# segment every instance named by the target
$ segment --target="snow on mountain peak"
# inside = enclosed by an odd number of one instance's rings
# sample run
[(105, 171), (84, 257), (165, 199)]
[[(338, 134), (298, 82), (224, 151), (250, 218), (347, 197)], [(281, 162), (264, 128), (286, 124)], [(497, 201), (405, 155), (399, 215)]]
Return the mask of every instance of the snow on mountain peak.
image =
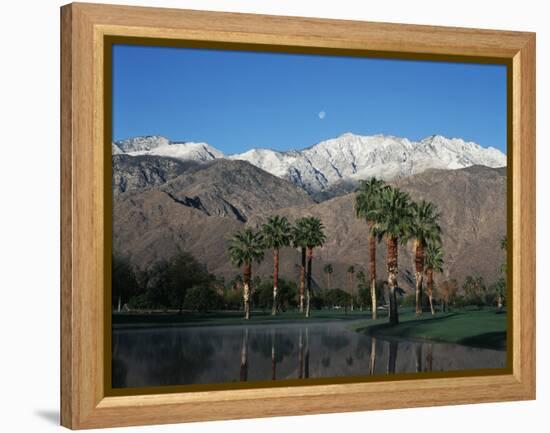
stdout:
[(220, 158), (224, 158), (224, 153), (206, 143), (200, 142), (174, 142), (162, 136), (145, 136), (143, 137), (136, 137), (125, 140), (117, 141), (113, 143), (113, 154), (120, 153), (125, 153), (133, 156), (140, 155), (155, 155), (175, 158), (184, 160), (207, 161)]
[(491, 167), (506, 166), (506, 155), (493, 147), (485, 148), (473, 142), (468, 142), (458, 138), (449, 138), (439, 135), (433, 135), (418, 141), (413, 141), (406, 138), (382, 135), (362, 136), (347, 132), (335, 138), (322, 141), (308, 148), (283, 152), (267, 149), (252, 149), (240, 154), (226, 156), (220, 151), (205, 143), (181, 142), (172, 142), (164, 137), (154, 136), (136, 138), (113, 143), (113, 153), (123, 152), (132, 155), (149, 154), (201, 161), (223, 158), (246, 161), (276, 176), (288, 179), (298, 186), (311, 193), (322, 191), (341, 181), (356, 182), (363, 179), (375, 176), (387, 180), (406, 177), (432, 168), (445, 169), (457, 169), (475, 165), (483, 165)]
[(120, 140), (113, 142), (122, 152), (126, 153), (130, 153), (138, 151), (148, 151), (154, 148), (167, 145), (171, 142), (166, 137), (155, 135), (149, 136), (140, 136), (134, 137), (124, 140)]
[(336, 138), (326, 140), (300, 151), (281, 152), (264, 149), (258, 150), (254, 149), (241, 154), (231, 156), (231, 158), (245, 160), (277, 176), (287, 178), (297, 185), (312, 193), (325, 190), (341, 180), (353, 182), (374, 176), (387, 180), (406, 177), (432, 168), (447, 169), (464, 168), (473, 165), (483, 165), (491, 167), (506, 166), (506, 156), (496, 149), (483, 147), (475, 143), (456, 138), (450, 139), (437, 134), (418, 141), (413, 141), (406, 138), (382, 135), (364, 136), (349, 133), (345, 133)]

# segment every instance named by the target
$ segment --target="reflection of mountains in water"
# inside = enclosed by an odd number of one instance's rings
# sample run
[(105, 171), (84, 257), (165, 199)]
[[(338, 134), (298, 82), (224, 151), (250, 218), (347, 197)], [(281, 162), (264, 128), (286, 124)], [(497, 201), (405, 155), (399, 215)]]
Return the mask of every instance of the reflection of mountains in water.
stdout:
[(325, 324), (265, 326), (242, 327), (164, 328), (145, 330), (114, 330), (113, 335), (113, 387), (164, 386), (169, 385), (222, 383), (240, 381), (257, 381), (330, 377), (381, 375), (403, 373), (467, 370), (485, 368), (504, 368), (506, 361), (506, 352), (462, 346), (454, 344), (376, 339), (367, 335), (346, 330), (343, 324)]

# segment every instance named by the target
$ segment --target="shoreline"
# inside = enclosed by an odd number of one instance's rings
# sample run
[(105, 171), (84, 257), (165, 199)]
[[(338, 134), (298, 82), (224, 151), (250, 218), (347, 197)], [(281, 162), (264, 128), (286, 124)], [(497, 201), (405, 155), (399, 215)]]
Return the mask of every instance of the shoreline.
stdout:
[(393, 326), (388, 324), (386, 314), (374, 321), (370, 317), (370, 312), (349, 311), (345, 312), (330, 310), (314, 311), (309, 319), (297, 311), (289, 311), (273, 316), (267, 312), (258, 312), (252, 315), (250, 320), (245, 320), (238, 311), (220, 311), (208, 313), (196, 313), (186, 312), (182, 314), (172, 313), (113, 313), (112, 331), (122, 331), (160, 329), (224, 327), (263, 327), (267, 326), (282, 327), (300, 325), (339, 324), (349, 331), (363, 333), (379, 339), (397, 339), (422, 342), (457, 344), (469, 347), (483, 348), (502, 351), (506, 351), (507, 323), (505, 310), (501, 311), (491, 308), (474, 310), (465, 309), (431, 315), (429, 312), (417, 317), (412, 310), (406, 309), (400, 313), (400, 324)]

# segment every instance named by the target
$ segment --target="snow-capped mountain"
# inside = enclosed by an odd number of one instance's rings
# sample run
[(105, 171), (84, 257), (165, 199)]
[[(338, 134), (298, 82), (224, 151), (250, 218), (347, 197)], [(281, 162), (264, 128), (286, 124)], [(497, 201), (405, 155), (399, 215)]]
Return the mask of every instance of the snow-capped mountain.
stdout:
[(374, 176), (387, 180), (402, 178), (433, 168), (442, 169), (457, 169), (477, 165), (492, 167), (501, 167), (506, 165), (506, 156), (494, 147), (485, 148), (473, 142), (467, 142), (458, 138), (451, 139), (438, 135), (431, 136), (419, 141), (412, 141), (406, 138), (380, 135), (364, 136), (347, 133), (335, 138), (324, 141), (303, 150), (282, 152), (266, 149), (252, 149), (241, 154), (225, 156), (222, 152), (205, 143), (181, 143), (173, 142), (163, 137), (139, 137), (113, 143), (113, 153), (127, 153), (131, 155), (150, 154), (188, 160), (205, 161), (221, 158), (244, 160), (276, 176), (287, 179), (309, 192), (314, 193), (326, 190), (341, 181), (354, 182)]
[(144, 137), (136, 137), (125, 140), (115, 141), (112, 145), (113, 155), (126, 153), (133, 156), (142, 155), (153, 155), (170, 157), (183, 160), (208, 161), (215, 159), (224, 158), (224, 153), (206, 143), (186, 142), (174, 142), (162, 136), (146, 136)]
[(442, 136), (430, 136), (418, 142), (399, 137), (379, 135), (371, 136), (361, 136), (348, 133), (339, 137), (321, 142), (301, 151), (280, 152), (263, 149), (254, 149), (242, 154), (229, 156), (230, 158), (245, 160), (275, 175), (288, 178), (294, 183), (311, 192), (322, 191), (340, 181), (355, 181), (375, 176), (387, 180), (406, 177), (419, 173), (431, 168), (448, 169), (457, 169), (475, 165), (482, 165), (490, 167), (506, 166), (506, 156), (495, 148), (484, 148), (477, 144), (459, 139), (449, 139)]

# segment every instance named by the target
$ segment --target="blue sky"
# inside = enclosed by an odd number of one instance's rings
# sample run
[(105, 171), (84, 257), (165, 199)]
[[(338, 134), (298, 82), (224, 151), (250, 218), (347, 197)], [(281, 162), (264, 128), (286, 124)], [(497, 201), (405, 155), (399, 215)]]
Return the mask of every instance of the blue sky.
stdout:
[(115, 45), (113, 49), (113, 139), (117, 140), (139, 135), (163, 135), (175, 141), (205, 141), (228, 154), (242, 152), (255, 147), (284, 150), (305, 148), (323, 140), (349, 132), (363, 135), (382, 134), (401, 136), (416, 140), (435, 134), (475, 141), (485, 147), (493, 146), (506, 153), (506, 70), (504, 65), (490, 65), (306, 55)]

